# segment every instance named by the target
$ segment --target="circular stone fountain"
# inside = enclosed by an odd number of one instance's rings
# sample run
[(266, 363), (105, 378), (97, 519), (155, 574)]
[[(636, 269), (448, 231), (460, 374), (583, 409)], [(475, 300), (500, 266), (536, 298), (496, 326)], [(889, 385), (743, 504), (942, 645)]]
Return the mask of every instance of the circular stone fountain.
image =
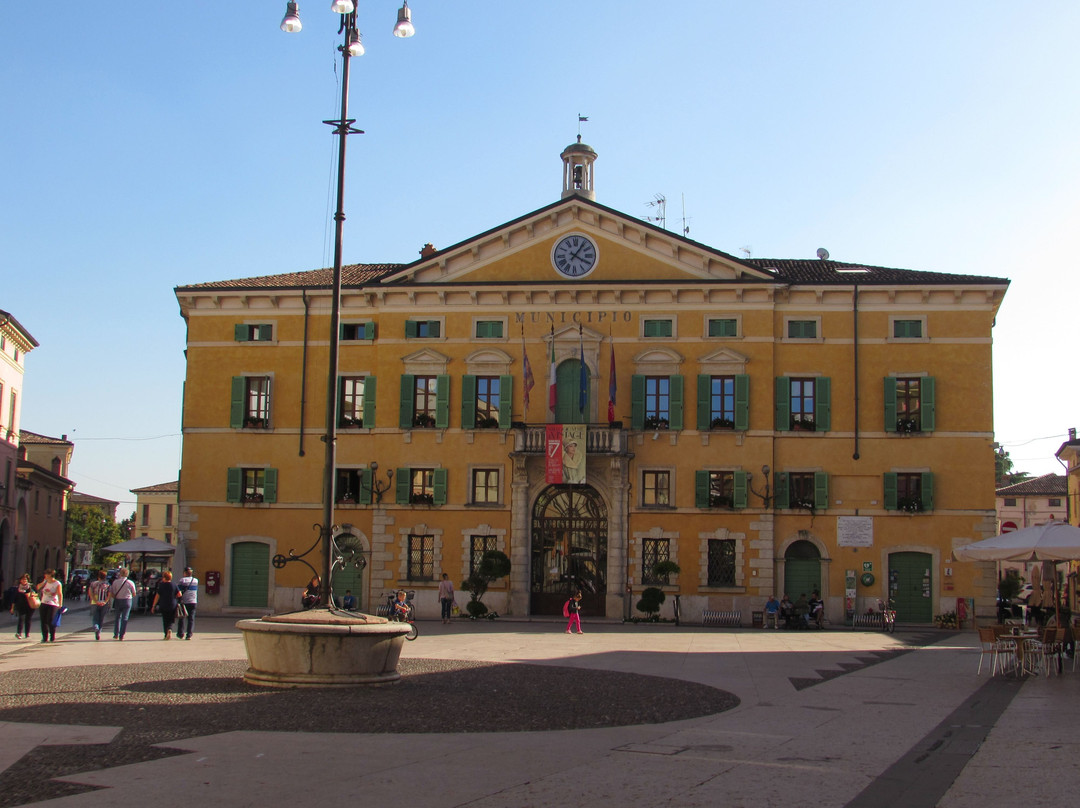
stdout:
[(273, 687), (346, 687), (394, 683), (401, 677), (397, 669), (404, 638), (410, 629), (409, 625), (370, 615), (320, 608), (239, 621), (236, 625), (242, 631), (249, 664), (243, 679), (250, 684)]

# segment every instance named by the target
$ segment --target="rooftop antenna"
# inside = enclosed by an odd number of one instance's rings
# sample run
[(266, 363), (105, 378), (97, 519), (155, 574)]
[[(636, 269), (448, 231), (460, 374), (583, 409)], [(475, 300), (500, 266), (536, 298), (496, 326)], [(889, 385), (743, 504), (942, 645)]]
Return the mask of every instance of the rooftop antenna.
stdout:
[(647, 206), (658, 208), (658, 216), (646, 216), (645, 220), (650, 222), (659, 223), (661, 228), (666, 230), (666, 197), (659, 193), (654, 196), (654, 201), (646, 203)]
[(748, 259), (752, 257), (752, 245), (746, 245), (739, 248), (740, 252), (744, 253), (746, 258)]
[(690, 232), (690, 228), (689, 224), (690, 220), (686, 215), (685, 202), (685, 194), (681, 194), (682, 204), (682, 232), (684, 236), (688, 236)]
[(819, 259), (823, 261), (828, 260), (830, 256), (829, 251), (822, 247), (817, 249), (816, 254)]

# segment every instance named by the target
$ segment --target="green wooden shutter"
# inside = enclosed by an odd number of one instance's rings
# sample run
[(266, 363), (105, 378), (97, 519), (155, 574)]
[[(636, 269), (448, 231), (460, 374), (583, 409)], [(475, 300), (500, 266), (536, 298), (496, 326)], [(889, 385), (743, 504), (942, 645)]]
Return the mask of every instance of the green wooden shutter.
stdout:
[(372, 429), (375, 427), (376, 398), (376, 378), (373, 376), (367, 376), (364, 381), (363, 418), (363, 424), (365, 428)]
[(235, 429), (243, 427), (245, 409), (246, 377), (240, 376), (234, 376), (231, 382), (230, 413), (230, 427)]
[(920, 409), (921, 431), (926, 432), (932, 432), (935, 428), (935, 381), (934, 377), (925, 377), (921, 379), (920, 388)]
[(644, 423), (645, 401), (645, 375), (636, 374), (631, 377), (631, 429), (639, 430), (643, 429)]
[(258, 339), (261, 341), (268, 341), (272, 340), (273, 334), (273, 326), (268, 324), (258, 325)]
[(775, 482), (776, 486), (775, 491), (775, 507), (779, 509), (785, 509), (789, 508), (790, 497), (789, 490), (789, 475), (785, 472), (781, 472), (776, 475)]
[(476, 375), (466, 375), (462, 376), (462, 385), (461, 429), (471, 429), (475, 427), (476, 415), (476, 398), (477, 382)]
[(406, 320), (405, 325), (405, 335), (407, 339), (415, 339), (418, 335), (418, 323), (414, 320)]
[(266, 468), (264, 471), (264, 483), (263, 502), (268, 503), (273, 503), (277, 501), (278, 471), (276, 468)]
[(396, 503), (400, 505), (405, 505), (409, 504), (411, 488), (411, 470), (408, 468), (398, 468), (395, 474), (396, 478), (395, 485)]
[(227, 491), (226, 498), (228, 503), (238, 503), (241, 501), (242, 481), (243, 472), (241, 468), (229, 468), (227, 471)]
[(790, 406), (791, 383), (789, 377), (777, 377), (775, 381), (775, 430), (780, 431), (789, 431), (791, 423)]
[(746, 374), (739, 374), (734, 377), (735, 395), (735, 411), (734, 426), (735, 430), (749, 430), (749, 405), (750, 377)]
[(814, 477), (814, 505), (816, 510), (825, 510), (828, 506), (828, 474), (824, 472), (815, 472)]
[(363, 324), (362, 329), (361, 339), (372, 341), (375, 339), (375, 335), (376, 327), (374, 322), (368, 322)]
[(710, 481), (710, 473), (705, 470), (695, 470), (695, 507), (700, 508), (705, 508), (709, 507)]
[(400, 380), (399, 425), (400, 429), (408, 429), (412, 428), (415, 409), (415, 377), (410, 374), (403, 374)]
[(437, 468), (433, 470), (433, 505), (445, 505), (447, 502), (447, 468)]
[(815, 383), (815, 430), (823, 432), (831, 429), (831, 379), (827, 377), (819, 377)]
[(435, 427), (441, 429), (447, 429), (449, 424), (450, 376), (441, 374), (436, 377), (436, 404)]
[(235, 341), (248, 341), (249, 333), (249, 327), (245, 324), (239, 323), (234, 325), (234, 337)]
[(706, 431), (710, 429), (711, 425), (711, 376), (707, 375), (697, 375), (697, 428), (701, 431)]
[(934, 476), (932, 472), (924, 472), (921, 476), (921, 502), (924, 511), (931, 511), (934, 507), (934, 489), (933, 480)]
[(884, 474), (884, 508), (887, 510), (897, 510), (898, 504), (898, 486), (897, 473), (889, 472)]
[(499, 405), (499, 429), (509, 429), (512, 423), (513, 405), (513, 375), (501, 375), (499, 378), (500, 396)]
[(884, 377), (884, 428), (886, 432), (895, 432), (897, 429), (897, 422), (898, 418), (896, 394), (897, 392), (897, 381), (895, 377)]
[(746, 508), (748, 503), (748, 496), (747, 473), (744, 471), (734, 471), (733, 507), (738, 508)]
[(371, 468), (364, 468), (359, 470), (358, 474), (359, 482), (359, 490), (357, 493), (357, 503), (368, 505), (372, 503), (372, 494), (373, 474)]
[(684, 426), (684, 377), (680, 375), (671, 375), (669, 379), (669, 412), (668, 416), (670, 430), (682, 430)]

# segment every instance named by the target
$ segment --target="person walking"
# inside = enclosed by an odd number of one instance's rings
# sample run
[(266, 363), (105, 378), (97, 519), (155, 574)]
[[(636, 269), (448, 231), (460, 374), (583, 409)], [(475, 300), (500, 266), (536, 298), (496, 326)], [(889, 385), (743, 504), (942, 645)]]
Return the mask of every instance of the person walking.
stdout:
[(180, 591), (180, 600), (186, 614), (179, 614), (177, 620), (177, 638), (183, 637), (191, 641), (197, 605), (199, 580), (194, 575), (192, 567), (188, 566), (184, 568), (184, 575), (177, 584)]
[(31, 607), (27, 597), (33, 590), (29, 575), (24, 573), (18, 580), (10, 609), (11, 613), (17, 616), (17, 628), (16, 639), (29, 639), (30, 628), (34, 611)]
[(116, 613), (116, 617), (114, 625), (114, 638), (123, 641), (132, 607), (132, 600), (136, 595), (136, 589), (134, 584), (129, 578), (129, 569), (121, 568), (109, 589), (110, 598), (113, 603), (113, 608)]
[(172, 572), (166, 569), (162, 574), (161, 579), (158, 583), (151, 607), (151, 611), (158, 609), (162, 617), (164, 640), (170, 640), (172, 636), (172, 630), (175, 623), (179, 590), (177, 586), (172, 580)]
[(438, 590), (438, 597), (440, 602), (442, 619), (444, 624), (450, 623), (452, 605), (454, 601), (454, 587), (445, 571), (442, 575)]
[(110, 594), (106, 570), (102, 569), (98, 571), (96, 579), (91, 582), (88, 587), (88, 598), (90, 605), (91, 618), (96, 640), (100, 640), (101, 629), (106, 615)]
[(39, 610), (39, 619), (41, 626), (42, 642), (55, 642), (55, 632), (58, 613), (63, 604), (63, 587), (55, 578), (55, 570), (46, 568), (43, 579), (35, 588), (40, 593), (41, 599)]
[(569, 599), (564, 606), (564, 616), (568, 616), (568, 621), (566, 633), (572, 633), (572, 627), (576, 627), (576, 634), (582, 634), (580, 618), (580, 602), (582, 598), (582, 594), (579, 590), (573, 597)]

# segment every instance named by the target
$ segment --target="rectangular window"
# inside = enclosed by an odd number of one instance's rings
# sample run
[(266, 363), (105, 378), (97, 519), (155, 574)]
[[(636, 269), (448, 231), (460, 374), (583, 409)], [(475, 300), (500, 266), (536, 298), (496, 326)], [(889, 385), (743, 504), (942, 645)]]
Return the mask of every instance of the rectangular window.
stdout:
[(472, 502), (479, 504), (490, 504), (499, 502), (499, 469), (472, 469)]
[(365, 377), (343, 377), (340, 382), (340, 394), (338, 422), (339, 427), (364, 427)]
[(657, 562), (670, 560), (670, 540), (665, 538), (646, 538), (643, 543), (642, 558), (642, 585), (666, 585), (670, 583), (668, 575), (657, 576), (654, 571)]
[(1048, 506), (1051, 507), (1060, 508), (1062, 505), (1062, 500), (1059, 498), (1050, 498), (1048, 501)]
[(149, 525), (149, 521), (150, 507), (148, 504), (143, 504), (142, 508), (141, 519), (141, 525), (145, 526)]
[(815, 430), (815, 378), (790, 378), (790, 428), (801, 430)]
[(912, 512), (920, 512), (924, 510), (922, 483), (923, 474), (919, 473), (896, 473), (896, 497), (897, 510)]
[(244, 418), (243, 427), (248, 428), (269, 428), (270, 402), (270, 378), (263, 376), (250, 376), (245, 378)]
[(1004, 498), (1004, 507), (1016, 507), (1017, 503), (1017, 498)]
[(789, 320), (787, 324), (787, 337), (790, 339), (817, 339), (817, 320)]
[(709, 507), (734, 507), (734, 473), (729, 471), (710, 471), (708, 480), (709, 486), (708, 503)]
[(428, 535), (408, 535), (408, 562), (407, 577), (409, 581), (434, 581), (434, 536)]
[(342, 504), (349, 504), (361, 502), (362, 482), (365, 469), (348, 469), (340, 468), (336, 470), (335, 493), (335, 502)]
[(173, 522), (173, 504), (166, 504), (165, 509), (165, 526), (172, 526)]
[(414, 395), (413, 426), (424, 428), (434, 428), (436, 424), (437, 402), (437, 376), (422, 376), (418, 375), (414, 377)]
[(727, 539), (709, 539), (708, 544), (707, 575), (707, 582), (708, 586), (731, 587), (736, 586), (735, 565), (735, 540)]
[(243, 502), (263, 502), (265, 499), (265, 486), (266, 482), (265, 475), (265, 469), (257, 468), (246, 468), (241, 470), (242, 477), (241, 479), (242, 485), (241, 496)]
[(428, 468), (412, 468), (410, 472), (410, 481), (409, 500), (410, 504), (434, 504), (434, 469)]
[(898, 319), (893, 321), (893, 337), (897, 339), (921, 339), (923, 335), (922, 328), (922, 321), (917, 319), (911, 320), (902, 320)]
[(476, 428), (498, 428), (501, 397), (500, 376), (476, 376), (476, 407), (474, 424)]
[(645, 381), (645, 414), (644, 429), (651, 430), (668, 429), (670, 416), (670, 378), (666, 376), (646, 376)]
[(253, 324), (241, 323), (235, 325), (234, 332), (234, 337), (236, 341), (272, 341), (273, 337), (273, 328), (272, 324)]
[(673, 334), (673, 321), (670, 319), (647, 319), (643, 321), (643, 337), (671, 337)]
[(504, 323), (500, 320), (491, 320), (487, 321), (477, 321), (475, 324), (475, 337), (478, 339), (495, 339), (503, 337), (503, 331)]
[(735, 429), (736, 398), (736, 385), (735, 376), (712, 376), (710, 382), (710, 429)]
[(642, 478), (642, 506), (667, 506), (671, 505), (670, 472), (666, 470), (644, 470)]
[(343, 341), (366, 341), (374, 339), (375, 327), (375, 323), (370, 322), (366, 323), (342, 323), (340, 339)]
[(812, 471), (808, 473), (789, 473), (788, 478), (788, 507), (796, 509), (804, 509), (813, 510), (815, 506), (815, 475)]
[(718, 318), (708, 320), (708, 337), (729, 337), (733, 338), (738, 336), (738, 321), (734, 318)]
[(897, 431), (902, 433), (921, 432), (921, 378), (915, 377), (913, 378), (896, 378), (896, 397)]
[(481, 562), (485, 553), (497, 550), (497, 537), (493, 535), (472, 535), (470, 538), (470, 568), (471, 572), (476, 572), (479, 568)]
[(434, 339), (441, 337), (441, 321), (437, 320), (406, 320), (406, 337), (412, 339)]

